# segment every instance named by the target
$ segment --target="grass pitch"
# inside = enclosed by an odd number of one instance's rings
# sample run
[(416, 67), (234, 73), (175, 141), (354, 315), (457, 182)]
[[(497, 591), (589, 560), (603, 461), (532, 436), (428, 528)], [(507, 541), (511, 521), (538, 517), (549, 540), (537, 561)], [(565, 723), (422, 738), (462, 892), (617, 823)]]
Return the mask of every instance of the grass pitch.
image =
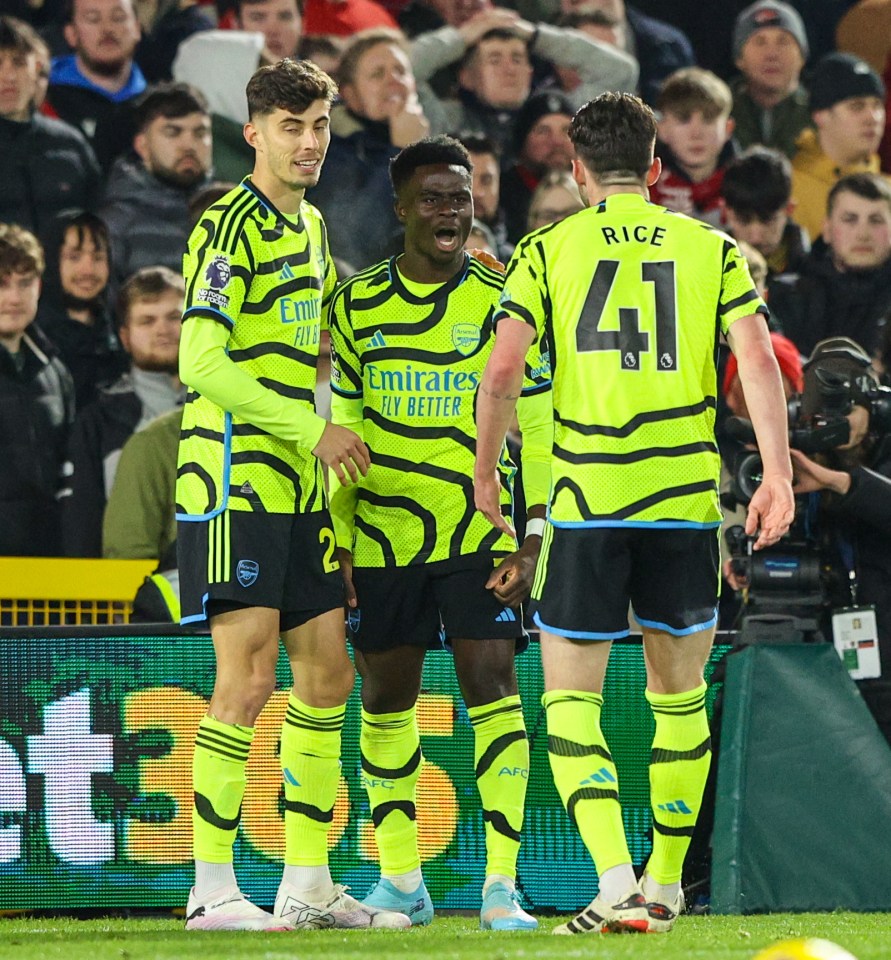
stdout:
[(750, 960), (758, 950), (778, 940), (811, 936), (825, 938), (847, 948), (859, 960), (889, 960), (891, 956), (891, 915), (840, 913), (832, 914), (787, 914), (751, 917), (682, 917), (669, 936), (631, 935), (548, 936), (559, 919), (544, 918), (537, 933), (480, 933), (475, 917), (438, 917), (431, 927), (403, 931), (331, 931), (264, 934), (252, 933), (185, 933), (180, 920), (151, 918), (83, 920), (32, 917), (0, 919), (0, 956), (5, 960), (260, 960), (500, 960), (542, 960), (595, 957), (670, 960)]

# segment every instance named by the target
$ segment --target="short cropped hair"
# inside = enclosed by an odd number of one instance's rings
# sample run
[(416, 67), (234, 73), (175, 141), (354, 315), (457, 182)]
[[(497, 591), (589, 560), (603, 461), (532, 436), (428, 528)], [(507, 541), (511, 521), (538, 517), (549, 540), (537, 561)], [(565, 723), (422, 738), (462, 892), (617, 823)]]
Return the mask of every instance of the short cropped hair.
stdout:
[(338, 94), (337, 86), (330, 76), (310, 61), (285, 58), (274, 64), (261, 67), (254, 73), (246, 87), (249, 119), (273, 113), (277, 109), (283, 109), (298, 115), (304, 113), (316, 100), (324, 100), (330, 105)]
[(87, 238), (99, 249), (110, 251), (110, 238), (107, 225), (100, 217), (90, 212), (80, 212), (60, 222), (59, 241), (59, 247), (63, 245), (69, 230), (75, 231), (78, 247), (82, 246)]
[(368, 51), (381, 44), (389, 44), (397, 46), (408, 54), (408, 45), (403, 33), (397, 29), (386, 27), (379, 27), (358, 32), (352, 36), (341, 54), (338, 66), (337, 75), (338, 83), (342, 86), (355, 84), (359, 64), (362, 58)]
[(675, 71), (663, 83), (658, 96), (656, 106), (660, 114), (669, 112), (683, 119), (687, 118), (698, 109), (709, 122), (721, 116), (729, 116), (732, 108), (732, 94), (727, 84), (712, 72), (698, 67), (687, 67)]
[(128, 324), (132, 307), (139, 302), (154, 302), (167, 292), (175, 292), (185, 297), (185, 285), (181, 274), (161, 265), (139, 269), (127, 279), (121, 288), (117, 297), (116, 310), (119, 325), (124, 327)]
[(885, 178), (877, 174), (867, 173), (854, 173), (841, 178), (835, 183), (829, 193), (827, 200), (827, 216), (831, 215), (836, 199), (842, 192), (852, 193), (864, 199), (874, 201), (883, 200), (891, 211), (891, 186)]
[(453, 135), (466, 149), (470, 154), (490, 154), (499, 159), (501, 151), (498, 146), (492, 138), (485, 134), (474, 132), (460, 132)]
[(753, 146), (727, 165), (722, 183), (721, 193), (727, 207), (743, 218), (756, 218), (762, 221), (767, 221), (790, 202), (792, 185), (791, 162), (782, 152), (761, 146)]
[(0, 50), (13, 50), (19, 53), (40, 55), (46, 50), (46, 46), (36, 31), (27, 23), (17, 18), (5, 15), (0, 17)]
[(655, 115), (649, 106), (632, 94), (607, 92), (588, 102), (577, 112), (570, 125), (569, 136), (583, 165), (602, 182), (614, 182), (643, 181), (653, 161), (653, 151), (657, 130)]
[(419, 140), (403, 148), (397, 156), (390, 161), (390, 177), (394, 193), (397, 197), (419, 167), (436, 164), (460, 166), (472, 174), (473, 164), (467, 149), (457, 140), (449, 136), (441, 135)]
[(137, 131), (144, 132), (156, 118), (174, 119), (184, 117), (193, 113), (200, 113), (210, 115), (209, 105), (203, 93), (192, 85), (180, 82), (163, 82), (152, 86), (138, 98), (134, 111), (134, 120)]
[(0, 223), (0, 280), (6, 280), (11, 274), (42, 276), (45, 268), (45, 260), (42, 246), (34, 234), (18, 225)]

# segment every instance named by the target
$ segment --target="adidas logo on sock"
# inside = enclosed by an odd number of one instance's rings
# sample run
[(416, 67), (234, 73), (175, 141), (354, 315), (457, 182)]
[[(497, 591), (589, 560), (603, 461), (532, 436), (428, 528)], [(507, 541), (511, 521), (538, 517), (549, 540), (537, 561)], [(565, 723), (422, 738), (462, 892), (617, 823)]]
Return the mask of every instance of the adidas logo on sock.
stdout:
[(295, 275), (290, 265), (286, 262), (283, 267), (279, 276), (279, 279), (284, 280), (293, 279)]
[(376, 348), (382, 348), (387, 346), (386, 341), (381, 331), (377, 331), (369, 342), (369, 345)]
[(496, 622), (515, 622), (517, 618), (513, 610), (506, 608), (495, 618)]
[(683, 800), (677, 800), (672, 802), (657, 805), (658, 809), (666, 812), (687, 815), (691, 815), (693, 811), (691, 810)]
[(584, 780), (580, 781), (581, 786), (594, 783), (617, 783), (616, 779), (607, 768), (603, 767), (600, 770), (592, 774)]

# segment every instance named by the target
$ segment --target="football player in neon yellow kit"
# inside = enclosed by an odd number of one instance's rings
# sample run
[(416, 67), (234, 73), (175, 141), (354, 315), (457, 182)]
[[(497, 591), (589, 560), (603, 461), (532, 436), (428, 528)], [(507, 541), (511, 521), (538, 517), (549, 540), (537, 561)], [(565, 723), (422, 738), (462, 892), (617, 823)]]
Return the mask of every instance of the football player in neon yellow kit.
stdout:
[[(717, 337), (724, 332), (736, 356), (764, 464), (764, 480), (750, 503), (746, 532), (759, 532), (756, 549), (771, 545), (787, 530), (794, 511), (784, 395), (764, 316), (766, 311), (732, 238), (648, 201), (648, 187), (659, 177), (660, 162), (652, 156), (657, 126), (652, 111), (635, 96), (606, 93), (585, 105), (573, 118), (574, 175), (587, 196), (588, 209), (523, 238), (508, 266), (494, 347), (479, 389), (476, 504), (497, 529), (504, 526), (497, 500), (496, 462), (522, 381), (527, 347), (545, 335), (551, 345), (555, 428), (548, 519), (532, 592), (535, 621), (541, 629), (550, 758), (555, 783), (594, 860), (599, 876), (599, 896), (577, 916), (554, 931), (563, 934), (611, 931), (668, 932), (682, 909), (681, 870), (700, 805), (711, 755), (703, 673), (714, 635), (718, 587), (719, 461), (714, 435)], [(634, 875), (623, 826), (616, 770), (599, 723), (610, 640), (628, 635), (629, 601), (643, 630), (648, 699), (656, 721), (650, 775), (655, 844), (640, 885)]]

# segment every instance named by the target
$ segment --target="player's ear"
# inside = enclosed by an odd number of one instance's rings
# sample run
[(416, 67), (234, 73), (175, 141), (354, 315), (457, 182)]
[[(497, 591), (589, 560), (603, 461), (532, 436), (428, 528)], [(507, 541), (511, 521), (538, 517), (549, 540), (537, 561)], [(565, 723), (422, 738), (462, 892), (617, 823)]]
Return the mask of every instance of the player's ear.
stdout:
[(646, 175), (646, 183), (647, 187), (654, 185), (658, 180), (662, 171), (662, 160), (658, 157), (654, 157), (650, 167)]
[(394, 210), (398, 221), (402, 224), (406, 223), (407, 214), (406, 207), (400, 196), (397, 195), (394, 201)]
[(257, 151), (258, 134), (257, 127), (250, 121), (244, 125), (243, 130), (244, 138), (249, 145)]

